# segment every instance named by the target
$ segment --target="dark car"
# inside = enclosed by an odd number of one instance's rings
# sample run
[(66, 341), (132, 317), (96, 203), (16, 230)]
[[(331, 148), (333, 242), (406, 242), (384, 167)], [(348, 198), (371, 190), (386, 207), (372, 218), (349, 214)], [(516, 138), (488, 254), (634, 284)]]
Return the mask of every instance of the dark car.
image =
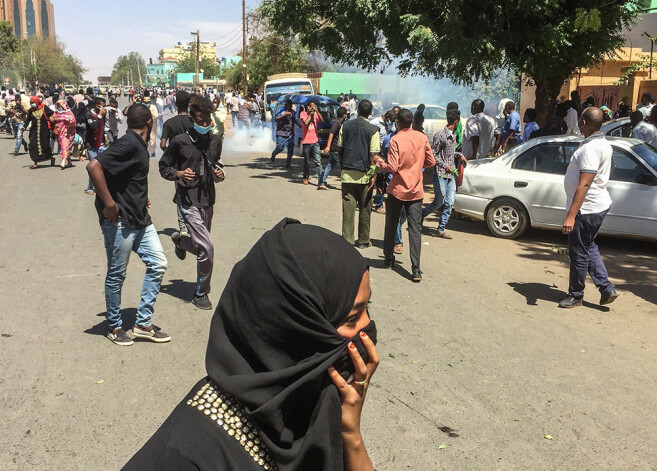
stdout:
[(275, 105), (272, 121), (272, 136), (275, 141), (276, 124), (274, 120), (278, 113), (285, 105), (287, 99), (292, 99), (295, 121), (295, 152), (300, 152), (302, 136), (301, 122), (299, 118), (301, 111), (304, 111), (311, 102), (314, 102), (323, 118), (323, 122), (318, 123), (318, 137), (321, 150), (326, 147), (332, 121), (337, 117), (337, 112), (340, 105), (336, 100), (325, 96), (292, 94), (280, 96)]

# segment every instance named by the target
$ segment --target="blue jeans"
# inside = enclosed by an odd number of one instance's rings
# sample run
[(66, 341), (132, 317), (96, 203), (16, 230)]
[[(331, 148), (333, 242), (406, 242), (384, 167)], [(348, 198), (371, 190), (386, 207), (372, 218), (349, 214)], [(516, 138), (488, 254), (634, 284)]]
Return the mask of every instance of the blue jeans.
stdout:
[(167, 261), (158, 234), (152, 224), (143, 229), (131, 229), (123, 226), (120, 220), (115, 223), (104, 221), (101, 226), (107, 257), (107, 272), (105, 282), (106, 315), (111, 331), (122, 327), (122, 321), (120, 311), (122, 286), (124, 281), (131, 251), (137, 253), (146, 266), (146, 270), (141, 293), (141, 300), (137, 310), (136, 324), (143, 327), (150, 326), (155, 301), (160, 290), (162, 280), (167, 267)]
[(238, 112), (236, 111), (231, 111), (231, 117), (233, 129), (236, 129), (237, 125), (237, 121)]
[(402, 228), (403, 224), (407, 221), (406, 208), (402, 207), (400, 214), (400, 216), (395, 235), (394, 241), (394, 245), (402, 244), (403, 246), (402, 237)]
[[(87, 147), (88, 160), (90, 161), (97, 158), (97, 156), (105, 150), (105, 147), (95, 148), (91, 147)], [(89, 177), (87, 190), (94, 191), (95, 191), (95, 189), (92, 183), (91, 178), (90, 179)]]
[(329, 151), (329, 160), (323, 172), (321, 179), (319, 183), (320, 185), (324, 185), (333, 168), (337, 167), (339, 165), (339, 161), (338, 152)]
[(568, 234), (569, 257), (571, 262), (570, 267), (569, 294), (578, 299), (583, 298), (586, 276), (588, 272), (593, 282), (601, 293), (610, 293), (616, 288), (608, 279), (608, 274), (597, 245), (595, 239), (608, 211), (603, 212), (583, 215), (579, 213), (576, 218), (573, 231)]
[(322, 180), (323, 172), (321, 160), (320, 147), (318, 142), (313, 144), (303, 144), (303, 156), (304, 160), (303, 167), (303, 178), (305, 179), (309, 178), (309, 162), (311, 153), (316, 167), (316, 172), (318, 183)]
[(434, 197), (434, 201), (425, 208), (422, 213), (422, 217), (423, 219), (433, 211), (438, 211), (440, 216), (438, 228), (438, 232), (441, 233), (445, 231), (446, 224), (449, 220), (451, 214), (452, 206), (454, 202), (456, 190), (456, 183), (454, 178), (442, 177), (435, 175), (433, 177)]
[(15, 140), (15, 151), (13, 152), (17, 153), (20, 149), (21, 144), (23, 141), (23, 129), (24, 123), (20, 122), (22, 123), (11, 123), (11, 125)]
[(276, 147), (272, 153), (271, 157), (272, 161), (278, 153), (282, 152), (287, 146), (287, 154), (286, 167), (290, 167), (294, 149), (294, 135), (288, 137), (282, 136), (276, 136)]

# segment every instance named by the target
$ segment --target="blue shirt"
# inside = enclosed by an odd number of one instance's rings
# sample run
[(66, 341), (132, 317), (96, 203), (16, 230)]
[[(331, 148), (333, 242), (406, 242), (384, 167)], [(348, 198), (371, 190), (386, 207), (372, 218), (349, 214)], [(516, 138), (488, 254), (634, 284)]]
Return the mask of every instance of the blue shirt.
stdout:
[(521, 128), (521, 121), (520, 114), (515, 110), (506, 118), (502, 134), (502, 143), (504, 143), (511, 133), (511, 132), (515, 132), (520, 138)]
[(532, 132), (539, 129), (539, 128), (538, 124), (534, 121), (531, 122), (526, 124), (521, 139), (518, 135), (517, 140), (517, 142), (524, 142), (528, 141)]

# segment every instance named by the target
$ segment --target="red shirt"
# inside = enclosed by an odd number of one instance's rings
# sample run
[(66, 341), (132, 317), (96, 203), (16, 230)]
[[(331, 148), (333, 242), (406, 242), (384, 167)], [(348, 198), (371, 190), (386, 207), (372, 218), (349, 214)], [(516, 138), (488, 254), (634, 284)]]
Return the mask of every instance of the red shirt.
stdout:
[(300, 118), (302, 125), (303, 136), (302, 140), (302, 144), (313, 144), (318, 142), (318, 132), (317, 128), (318, 118), (318, 112), (315, 112), (307, 127), (304, 122), (304, 119), (308, 118), (309, 114), (305, 111), (300, 113)]
[(427, 136), (420, 132), (409, 128), (398, 131), (391, 139), (388, 154), (388, 162), (378, 157), (376, 164), (379, 168), (393, 174), (388, 186), (387, 193), (402, 201), (414, 201), (423, 199), (424, 195), (423, 186), (423, 168), (433, 167), (436, 163)]

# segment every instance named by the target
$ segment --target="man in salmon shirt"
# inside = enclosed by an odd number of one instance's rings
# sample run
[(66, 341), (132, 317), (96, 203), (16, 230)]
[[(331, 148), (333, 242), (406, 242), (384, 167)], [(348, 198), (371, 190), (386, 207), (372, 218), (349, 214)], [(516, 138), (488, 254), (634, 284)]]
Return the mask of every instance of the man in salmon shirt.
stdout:
[(379, 155), (374, 155), (373, 162), (379, 169), (392, 173), (392, 178), (388, 184), (387, 192), (388, 196), (387, 203), (384, 242), (384, 264), (386, 268), (393, 268), (395, 260), (394, 253), (394, 241), (401, 210), (405, 208), (408, 220), (410, 253), (412, 268), (412, 280), (419, 283), (423, 277), (420, 268), (422, 213), (422, 207), (424, 194), (422, 169), (433, 167), (436, 163), (427, 137), (424, 133), (411, 129), (413, 118), (412, 111), (403, 108), (398, 114), (396, 124), (397, 133), (390, 141), (387, 161)]

